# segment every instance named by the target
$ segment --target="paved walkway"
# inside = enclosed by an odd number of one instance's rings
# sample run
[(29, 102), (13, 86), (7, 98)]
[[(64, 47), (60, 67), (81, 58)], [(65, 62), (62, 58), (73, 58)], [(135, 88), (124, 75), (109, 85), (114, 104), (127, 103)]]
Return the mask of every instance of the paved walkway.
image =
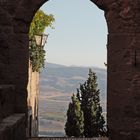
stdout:
[(64, 137), (60, 138), (56, 138), (50, 137), (51, 138), (43, 137), (40, 137), (36, 138), (30, 138), (26, 140), (108, 140), (108, 138), (62, 138)]

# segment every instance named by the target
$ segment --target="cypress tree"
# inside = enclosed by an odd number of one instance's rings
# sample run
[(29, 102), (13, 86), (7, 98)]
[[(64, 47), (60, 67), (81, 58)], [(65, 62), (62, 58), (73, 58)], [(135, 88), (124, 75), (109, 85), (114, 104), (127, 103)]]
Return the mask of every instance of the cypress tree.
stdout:
[(65, 126), (65, 131), (67, 136), (72, 137), (72, 136), (77, 137), (81, 137), (83, 136), (84, 128), (84, 120), (83, 111), (81, 109), (80, 103), (79, 101), (73, 93), (72, 100), (72, 101), (69, 105), (69, 107), (67, 113), (67, 120)]
[(102, 131), (103, 131), (104, 125), (105, 123), (104, 118), (102, 114), (102, 107), (100, 105), (100, 96), (99, 98), (100, 90), (96, 87), (98, 86), (97, 82), (97, 78), (95, 73), (90, 69), (89, 70), (89, 75), (87, 80), (84, 84), (80, 84), (80, 88), (78, 89), (77, 90), (77, 97), (79, 100), (81, 104), (81, 108), (84, 114), (84, 136), (87, 137), (96, 137), (100, 136)]

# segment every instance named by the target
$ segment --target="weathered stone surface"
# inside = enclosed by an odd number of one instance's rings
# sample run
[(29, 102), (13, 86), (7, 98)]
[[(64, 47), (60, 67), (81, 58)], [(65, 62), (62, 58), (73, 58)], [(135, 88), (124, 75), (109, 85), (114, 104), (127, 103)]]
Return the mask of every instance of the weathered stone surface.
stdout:
[(10, 115), (10, 114), (14, 113), (15, 109), (15, 95), (14, 97), (15, 91), (15, 87), (12, 85), (0, 85), (0, 123), (2, 119)]
[(8, 13), (8, 12), (0, 9), (0, 25), (7, 26), (8, 25), (12, 25), (12, 18)]
[(26, 139), (25, 134), (26, 134), (25, 127), (25, 114), (12, 114), (12, 115), (2, 120), (2, 122), (0, 124), (0, 140), (24, 140)]

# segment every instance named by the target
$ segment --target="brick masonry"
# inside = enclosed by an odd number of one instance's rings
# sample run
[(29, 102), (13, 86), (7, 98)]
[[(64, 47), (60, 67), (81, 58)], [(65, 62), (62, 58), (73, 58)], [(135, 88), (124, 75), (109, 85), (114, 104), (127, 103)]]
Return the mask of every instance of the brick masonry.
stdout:
[[(108, 50), (107, 55), (108, 53), (108, 83), (107, 87), (108, 93), (107, 97), (108, 103), (107, 102), (108, 117), (109, 139), (112, 140), (140, 140), (140, 101), (139, 103), (140, 95), (140, 40), (139, 42), (140, 34), (140, 1), (138, 0), (90, 0), (100, 8), (98, 9), (104, 10), (108, 28), (108, 42), (107, 46)], [(0, 84), (4, 85), (6, 84), (15, 85), (15, 112), (20, 113), (27, 113), (27, 93), (28, 71), (28, 32), (30, 25), (32, 19), (35, 13), (47, 0), (0, 0)]]

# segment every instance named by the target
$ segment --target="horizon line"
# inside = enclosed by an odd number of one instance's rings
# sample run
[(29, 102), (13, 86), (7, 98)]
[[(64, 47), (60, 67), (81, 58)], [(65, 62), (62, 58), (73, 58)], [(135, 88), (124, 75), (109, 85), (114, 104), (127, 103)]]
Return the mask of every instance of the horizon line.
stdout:
[(64, 66), (67, 67), (79, 67), (92, 68), (96, 68), (103, 69), (107, 70), (107, 67), (103, 66), (105, 67), (103, 67), (92, 65), (78, 65), (72, 64), (70, 65), (57, 63), (55, 62), (51, 62), (45, 61), (45, 63), (53, 64), (58, 65)]

